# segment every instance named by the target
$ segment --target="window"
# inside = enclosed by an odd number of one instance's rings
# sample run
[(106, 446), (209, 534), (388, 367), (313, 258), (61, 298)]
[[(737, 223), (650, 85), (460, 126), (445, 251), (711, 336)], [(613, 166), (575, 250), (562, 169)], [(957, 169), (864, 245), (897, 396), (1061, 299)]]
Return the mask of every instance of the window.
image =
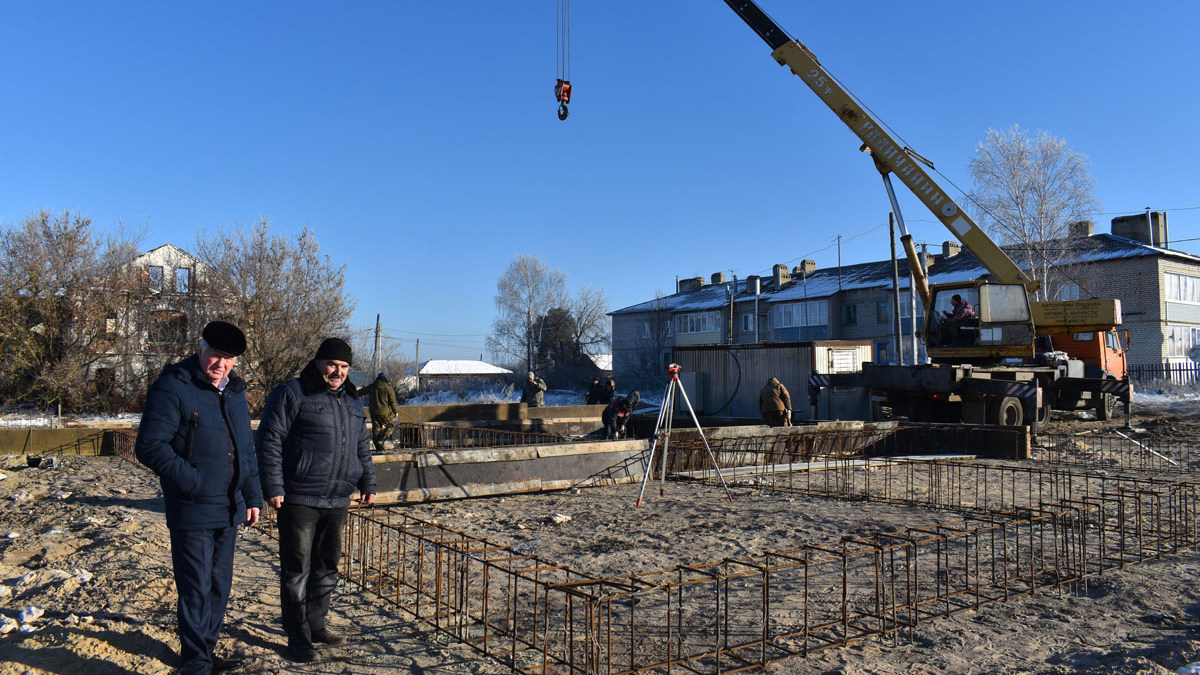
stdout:
[(802, 302), (783, 304), (775, 306), (775, 327), (780, 328), (818, 326), (828, 325), (828, 305), (826, 300), (812, 300)]
[(110, 336), (117, 334), (117, 317), (113, 315), (105, 317), (105, 334)]
[(844, 325), (857, 325), (857, 304), (848, 304), (843, 306), (843, 321)]
[(151, 292), (161, 292), (163, 288), (163, 275), (164, 271), (162, 266), (150, 266), (148, 270), (149, 276), (149, 288)]
[(166, 310), (153, 312), (150, 317), (150, 337), (152, 341), (172, 345), (182, 345), (187, 339), (187, 315), (181, 312)]
[(1168, 356), (1175, 357), (1187, 357), (1193, 347), (1200, 345), (1200, 328), (1182, 325), (1168, 325), (1167, 330), (1168, 343), (1167, 344)]
[(1078, 284), (1074, 283), (1066, 283), (1059, 288), (1055, 294), (1055, 299), (1058, 300), (1063, 301), (1080, 300), (1080, 288)]
[(1182, 302), (1200, 304), (1200, 277), (1169, 273), (1164, 273), (1164, 283), (1167, 301)]
[(681, 334), (694, 333), (704, 333), (718, 331), (719, 321), (719, 314), (715, 312), (700, 312), (696, 313), (682, 314), (675, 317), (675, 322), (677, 333)]
[(742, 317), (742, 323), (741, 330), (745, 333), (753, 333), (755, 330), (755, 322), (756, 316), (753, 314), (744, 314)]
[(175, 271), (175, 292), (180, 293), (188, 293), (190, 286), (190, 269), (184, 268), (177, 268)]
[(650, 336), (650, 324), (647, 320), (639, 323), (639, 334), (641, 338), (648, 339)]
[(892, 300), (881, 300), (876, 302), (876, 323), (883, 324), (891, 324), (891, 310)]

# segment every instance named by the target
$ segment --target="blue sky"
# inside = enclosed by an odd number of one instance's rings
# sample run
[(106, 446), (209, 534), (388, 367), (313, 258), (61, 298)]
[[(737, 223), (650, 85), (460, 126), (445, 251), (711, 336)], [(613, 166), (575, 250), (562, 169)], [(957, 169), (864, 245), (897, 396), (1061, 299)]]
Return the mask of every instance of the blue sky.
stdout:
[[(168, 242), (190, 249), (199, 233), (269, 219), (277, 232), (314, 231), (324, 251), (347, 266), (347, 288), (357, 303), (354, 325), (368, 328), (381, 313), (387, 335), (410, 358), (420, 337), (422, 358), (479, 358), (494, 317), (495, 282), (517, 254), (531, 254), (566, 273), (571, 290), (587, 284), (604, 290), (613, 310), (673, 291), (676, 277), (765, 273), (773, 263), (815, 258), (821, 268), (838, 264), (837, 234), (844, 264), (887, 258), (887, 200), (877, 173), (854, 137), (802, 83), (770, 58), (766, 45), (720, 0), (577, 0), (571, 4), (571, 117), (559, 122), (552, 90), (557, 71), (556, 2), (123, 2), (8, 0), (0, 11), (0, 222), (10, 226), (41, 209), (81, 211), (105, 229), (120, 222), (148, 228), (143, 250)], [(1115, 215), (1166, 209), (1175, 248), (1200, 253), (1200, 200), (1196, 26), (1200, 25), (1200, 3), (1179, 0), (1151, 3), (1012, 0), (1004, 3), (759, 1), (761, 6), (911, 147), (934, 161), (950, 194), (972, 186), (966, 165), (988, 128), (1047, 130), (1089, 157), (1103, 211), (1093, 217), (1102, 232)], [(917, 240), (937, 245), (950, 235), (898, 184), (905, 216)]]

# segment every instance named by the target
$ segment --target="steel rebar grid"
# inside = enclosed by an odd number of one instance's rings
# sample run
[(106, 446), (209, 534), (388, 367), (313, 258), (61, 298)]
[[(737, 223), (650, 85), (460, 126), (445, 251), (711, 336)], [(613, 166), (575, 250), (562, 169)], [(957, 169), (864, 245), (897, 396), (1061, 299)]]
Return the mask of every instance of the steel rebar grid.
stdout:
[(1166, 438), (1148, 439), (1135, 439), (1123, 432), (1114, 430), (1107, 433), (1097, 433), (1072, 435), (1038, 434), (1039, 443), (1034, 449), (1033, 460), (1044, 463), (1102, 467), (1109, 470), (1138, 471), (1161, 473), (1191, 473), (1200, 468), (1200, 449), (1194, 448), (1191, 440)]
[(399, 423), (393, 432), (392, 437), (398, 447), (411, 448), (434, 447), (443, 448), (499, 447), (580, 442), (588, 439), (571, 437), (541, 432), (528, 432), (482, 427), (458, 426), (417, 423)]
[(874, 637), (917, 632), (920, 623), (1053, 587), (1077, 583), (1096, 573), (1197, 545), (1197, 486), (1190, 482), (1163, 483), (1146, 489), (1115, 489), (1104, 494), (967, 517), (963, 520), (844, 540), (840, 546), (811, 545), (618, 578), (596, 578), (395, 512), (352, 513), (345, 572), (348, 579), (396, 604), (405, 613), (424, 620), (523, 672), (629, 673), (647, 670), (714, 672), (736, 672)]

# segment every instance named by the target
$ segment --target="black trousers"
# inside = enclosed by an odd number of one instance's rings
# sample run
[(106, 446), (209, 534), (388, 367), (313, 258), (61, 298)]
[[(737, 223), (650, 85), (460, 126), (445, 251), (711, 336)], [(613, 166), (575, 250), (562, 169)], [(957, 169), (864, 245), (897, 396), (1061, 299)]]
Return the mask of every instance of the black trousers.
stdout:
[(283, 627), (288, 639), (289, 646), (296, 648), (312, 648), (312, 632), (325, 630), (332, 595), (338, 580), (338, 565), (347, 518), (347, 508), (317, 508), (288, 503), (286, 499), (278, 514), (281, 583), (280, 590)]
[(180, 645), (180, 675), (201, 675), (211, 672), (213, 654), (224, 618), (232, 581), (234, 546), (236, 539), (236, 527), (199, 530), (170, 529), (173, 570), (178, 595), (177, 614)]

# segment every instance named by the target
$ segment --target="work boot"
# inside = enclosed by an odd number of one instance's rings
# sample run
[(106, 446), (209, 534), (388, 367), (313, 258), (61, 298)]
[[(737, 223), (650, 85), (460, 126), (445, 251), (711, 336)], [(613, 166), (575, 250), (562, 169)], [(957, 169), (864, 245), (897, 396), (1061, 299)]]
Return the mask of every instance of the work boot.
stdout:
[(317, 651), (310, 645), (289, 644), (285, 651), (284, 655), (288, 660), (299, 663), (310, 663), (317, 660)]
[(395, 447), (394, 443), (390, 441), (384, 441), (382, 445), (384, 451), (392, 451)]
[(327, 629), (310, 631), (313, 642), (317, 642), (334, 646), (344, 644), (345, 639), (342, 635), (332, 632)]

